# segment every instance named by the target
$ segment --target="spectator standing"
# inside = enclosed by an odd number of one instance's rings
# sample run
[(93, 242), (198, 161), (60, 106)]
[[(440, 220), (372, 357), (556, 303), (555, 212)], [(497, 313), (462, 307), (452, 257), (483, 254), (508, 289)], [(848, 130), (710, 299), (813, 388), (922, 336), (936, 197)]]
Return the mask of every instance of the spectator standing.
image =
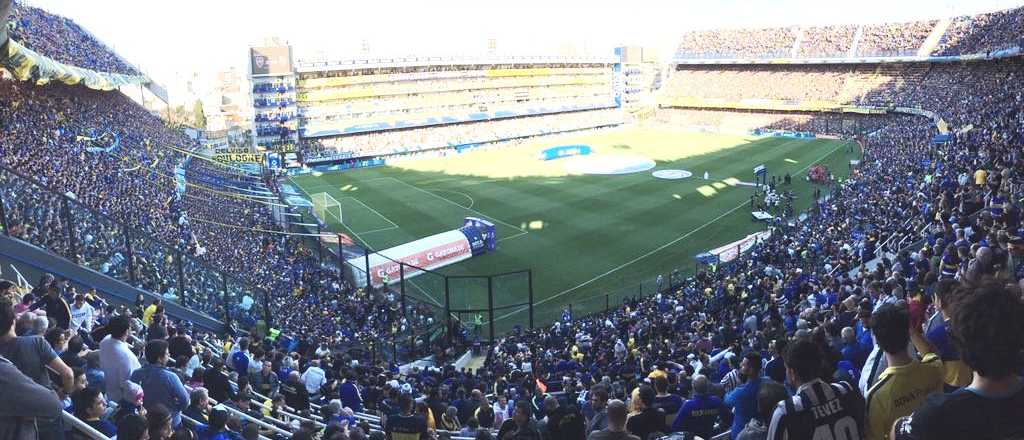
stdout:
[(726, 395), (724, 401), (725, 405), (733, 409), (734, 416), (730, 431), (733, 438), (737, 437), (750, 420), (757, 415), (757, 396), (762, 383), (761, 370), (761, 355), (755, 352), (748, 352), (742, 358), (739, 371), (742, 383)]
[(533, 418), (533, 409), (531, 403), (524, 400), (516, 401), (514, 415), (510, 422), (506, 423), (499, 432), (499, 440), (545, 440), (537, 426)]
[(69, 329), (81, 335), (87, 335), (91, 334), (96, 317), (96, 312), (92, 305), (85, 301), (85, 295), (81, 294), (76, 294), (73, 303), (70, 308), (71, 324)]
[(1024, 347), (1024, 306), (1018, 292), (1009, 290), (996, 282), (969, 289), (957, 295), (963, 298), (957, 304), (951, 320), (952, 333), (964, 361), (974, 372), (971, 385), (950, 393), (932, 394), (911, 417), (900, 418), (894, 425), (892, 435), (895, 440), (938, 439), (995, 439), (1020, 438), (1024, 431), (1024, 380), (1020, 375), (1019, 355)]
[(913, 359), (908, 351), (912, 326), (908, 309), (903, 302), (895, 304), (885, 304), (872, 314), (874, 338), (886, 357), (888, 366), (880, 375), (878, 380), (869, 390), (866, 396), (867, 427), (865, 435), (866, 440), (884, 440), (888, 438), (889, 430), (897, 418), (909, 415), (920, 406), (929, 394), (942, 391), (943, 379), (943, 370), (942, 363), (936, 355), (928, 353), (919, 361)]
[(356, 382), (354, 373), (347, 373), (344, 380), (339, 388), (339, 397), (343, 406), (351, 409), (356, 412), (363, 412), (363, 399), (358, 385)]
[(641, 440), (640, 437), (627, 432), (626, 425), (628, 410), (627, 405), (620, 400), (615, 399), (607, 403), (607, 428), (592, 432), (588, 435), (588, 440)]
[[(23, 373), (7, 358), (0, 356), (0, 387), (6, 396), (17, 396), (17, 398), (6, 398), (0, 399), (0, 438), (15, 440), (34, 440), (38, 438), (46, 438), (37, 435), (37, 426), (42, 422), (55, 420), (60, 416), (62, 409), (61, 401), (53, 391), (35, 382)], [(0, 322), (0, 328), (6, 324), (2, 321), (9, 318), (4, 317)], [(13, 308), (6, 304), (4, 305), (11, 309), (13, 316)]]
[(777, 405), (770, 421), (768, 439), (773, 440), (796, 439), (812, 439), (816, 432), (829, 432), (829, 438), (861, 439), (863, 430), (864, 406), (863, 399), (856, 389), (846, 382), (841, 382), (832, 384), (826, 383), (819, 377), (823, 368), (824, 356), (819, 346), (808, 338), (799, 338), (788, 347), (786, 359), (787, 373), (790, 384), (796, 387), (796, 394)]
[(189, 406), (189, 396), (180, 379), (176, 374), (165, 366), (170, 356), (166, 340), (152, 340), (145, 345), (145, 356), (148, 364), (134, 371), (131, 376), (132, 381), (141, 385), (145, 394), (145, 406), (148, 412), (153, 412), (152, 408), (157, 405), (163, 406), (170, 412), (172, 420), (172, 426), (176, 427), (181, 423), (180, 413)]
[(666, 426), (670, 426), (684, 402), (680, 396), (670, 393), (668, 381), (665, 376), (658, 376), (653, 379), (653, 383), (656, 393), (654, 406), (662, 410), (666, 416)]
[(118, 315), (111, 319), (106, 328), (109, 334), (100, 343), (100, 366), (103, 371), (107, 397), (112, 400), (118, 402), (124, 398), (123, 391), (126, 382), (130, 379), (132, 372), (141, 367), (140, 363), (137, 357), (132, 351), (127, 341), (131, 334), (130, 319), (124, 315)]
[(964, 292), (957, 288), (953, 280), (941, 280), (935, 288), (934, 303), (937, 310), (932, 328), (928, 329), (925, 335), (929, 346), (934, 348), (936, 353), (941, 359), (944, 369), (944, 381), (946, 385), (946, 391), (952, 391), (968, 385), (973, 377), (972, 372), (962, 359), (951, 337), (949, 323), (953, 313), (958, 293)]
[(649, 385), (641, 385), (639, 388), (639, 406), (640, 412), (629, 417), (626, 425), (628, 432), (643, 439), (647, 439), (649, 434), (656, 432), (666, 433), (665, 418), (664, 412), (653, 406), (656, 393)]
[[(603, 430), (608, 427), (608, 421), (607, 406), (609, 395), (607, 388), (601, 384), (592, 386), (589, 395), (591, 406), (593, 413), (592, 417), (588, 421), (586, 427), (586, 433), (590, 433)], [(502, 401), (499, 398), (499, 403)]]
[(767, 377), (780, 384), (784, 384), (786, 379), (786, 373), (784, 359), (784, 355), (788, 341), (784, 338), (779, 338), (771, 342), (772, 355), (772, 359), (768, 361), (764, 369)]
[(270, 396), (278, 393), (279, 386), (279, 381), (277, 375), (273, 372), (272, 363), (268, 361), (265, 361), (261, 370), (257, 373), (251, 375), (251, 384), (254, 388), (257, 391), (264, 396)]
[(321, 387), (323, 387), (326, 382), (326, 373), (320, 366), (320, 360), (313, 360), (307, 368), (300, 378), (304, 385), (311, 399), (314, 400), (319, 399)]
[(70, 308), (68, 304), (61, 295), (58, 284), (52, 282), (47, 288), (46, 295), (42, 296), (37, 302), (29, 307), (29, 311), (33, 311), (42, 308), (46, 313), (47, 317), (53, 319), (58, 327), (65, 329), (70, 329), (71, 313)]
[(383, 428), (389, 440), (428, 440), (430, 436), (427, 429), (426, 421), (423, 417), (413, 413), (413, 400), (411, 396), (403, 393), (398, 398), (398, 404), (400, 408), (400, 414), (387, 417), (387, 419)]
[(62, 381), (60, 385), (65, 395), (69, 395), (74, 389), (74, 378), (71, 368), (64, 363), (46, 340), (41, 336), (15, 336), (15, 316), (12, 304), (8, 300), (0, 301), (0, 354), (9, 360), (24, 374), (37, 383), (45, 387), (51, 387), (50, 375), (47, 371), (47, 367), (53, 369), (60, 377)]
[(778, 403), (789, 397), (785, 388), (782, 384), (772, 381), (764, 381), (758, 393), (757, 416), (751, 419), (740, 433), (736, 440), (767, 440), (769, 424), (773, 412)]
[(203, 383), (209, 392), (209, 396), (218, 402), (225, 402), (233, 396), (233, 392), (227, 374), (224, 370), (224, 363), (218, 358), (214, 358), (211, 362), (211, 368), (204, 370)]
[(710, 394), (710, 384), (706, 376), (696, 375), (693, 380), (693, 398), (686, 401), (680, 408), (671, 426), (671, 432), (689, 432), (704, 438), (712, 438), (714, 431), (715, 422), (724, 422), (729, 414), (729, 408), (716, 396)]
[(299, 373), (296, 371), (291, 371), (288, 376), (288, 380), (281, 385), (281, 392), (285, 398), (286, 405), (298, 411), (309, 411), (310, 407), (310, 401), (309, 394), (304, 384), (301, 382)]

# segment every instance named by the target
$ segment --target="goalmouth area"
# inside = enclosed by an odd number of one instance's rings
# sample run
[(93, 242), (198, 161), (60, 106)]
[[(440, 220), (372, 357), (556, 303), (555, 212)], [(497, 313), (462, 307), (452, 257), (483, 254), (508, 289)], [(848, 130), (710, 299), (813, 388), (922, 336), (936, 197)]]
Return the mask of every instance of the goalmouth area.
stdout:
[[(811, 205), (815, 188), (825, 193), (829, 187), (810, 183), (805, 178), (810, 167), (823, 164), (840, 180), (847, 179), (850, 160), (860, 160), (860, 151), (851, 141), (724, 135), (649, 128), (624, 128), (530, 140), (521, 145), (466, 152), (442, 157), (403, 161), (384, 167), (296, 176), (291, 180), (307, 197), (324, 192), (340, 203), (344, 224), (328, 215), (328, 228), (348, 235), (358, 243), (377, 251), (462, 226), (463, 217), (480, 217), (496, 224), (497, 250), (439, 270), (446, 275), (490, 275), (532, 268), (536, 323), (542, 325), (558, 319), (564, 306), (572, 304), (575, 316), (599, 310), (633, 296), (654, 294), (658, 274), (667, 278), (674, 269), (685, 275), (693, 274), (695, 255), (737, 240), (765, 226), (752, 220), (749, 207), (754, 188), (743, 183), (754, 182), (752, 168), (764, 164), (773, 176), (793, 175), (792, 185), (779, 187), (795, 192), (794, 210), (799, 213)], [(654, 169), (629, 174), (583, 175), (570, 172), (569, 158), (542, 161), (538, 153), (555, 145), (588, 145), (596, 157), (615, 155), (643, 156), (654, 161)], [(418, 292), (409, 292), (435, 304), (442, 304), (444, 291), (431, 284), (430, 273), (412, 279)], [(517, 324), (525, 326), (527, 312), (515, 309), (495, 315), (496, 331), (507, 331)], [(471, 308), (486, 304), (488, 298), (469, 293), (452, 296), (451, 308)], [(693, 175), (677, 180), (658, 179), (651, 174), (659, 170), (685, 170)], [(495, 304), (522, 303), (526, 298), (495, 298)], [(500, 295), (517, 296), (514, 290), (504, 289)]]

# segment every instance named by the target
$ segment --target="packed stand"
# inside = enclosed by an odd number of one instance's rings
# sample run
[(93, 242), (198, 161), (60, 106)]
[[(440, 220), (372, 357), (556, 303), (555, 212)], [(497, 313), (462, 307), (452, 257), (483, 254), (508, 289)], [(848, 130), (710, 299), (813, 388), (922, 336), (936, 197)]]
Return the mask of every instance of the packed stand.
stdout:
[(320, 159), (340, 159), (405, 153), (467, 144), (491, 142), (499, 140), (622, 124), (622, 111), (615, 109), (601, 110), (563, 113), (551, 115), (534, 116), (402, 130), (396, 130), (303, 141), (301, 147), (305, 162)]
[(937, 24), (937, 20), (901, 23), (891, 23), (875, 25), (866, 25), (862, 27), (861, 36), (857, 45), (857, 56), (915, 56)]
[(139, 71), (129, 65), (119, 56), (70, 19), (16, 1), (12, 9), (12, 17), (2, 17), (8, 19), (11, 38), (36, 52), (62, 63), (90, 70), (131, 75), (142, 75)]
[(825, 27), (809, 27), (803, 29), (803, 36), (798, 53), (799, 57), (814, 58), (824, 58), (847, 57), (852, 46), (858, 26), (854, 25), (838, 25)]
[(1015, 47), (1024, 47), (1024, 34), (1020, 31), (1024, 25), (1024, 7), (971, 16), (956, 17), (950, 25), (940, 43), (932, 53), (941, 56), (946, 56), (966, 54), (980, 54)]
[(774, 58), (789, 57), (796, 38), (797, 28), (769, 28), (767, 29), (747, 29), (700, 31), (688, 32), (683, 35), (676, 53), (676, 58)]
[[(165, 146), (191, 148), (191, 142), (121, 95), (55, 84), (43, 88), (9, 81), (0, 81), (0, 153), (0, 163), (14, 171), (0, 173), (0, 183), (11, 235), (56, 252), (89, 267), (218, 319), (229, 319), (248, 327), (273, 313), (277, 327), (289, 333), (315, 335), (341, 344), (362, 345), (392, 334), (392, 323), (399, 322), (400, 331), (407, 331), (431, 315), (417, 304), (400, 311), (392, 298), (357, 293), (333, 270), (323, 267), (315, 247), (296, 238), (274, 233), (281, 228), (272, 220), (268, 204), (273, 202), (228, 187), (260, 187), (259, 179), (244, 177), (199, 159), (186, 160), (186, 156)], [(98, 127), (113, 127), (110, 134), (120, 139), (116, 149), (106, 152), (88, 151), (97, 145), (92, 139)], [(187, 188), (179, 194), (175, 175), (183, 169)], [(310, 321), (305, 310), (322, 310), (324, 318)], [(177, 259), (182, 259), (184, 283), (178, 284)], [(73, 219), (74, 240), (67, 239), (68, 219)], [(66, 208), (58, 194), (66, 194), (73, 199)], [(332, 318), (344, 315), (353, 317), (345, 323)], [(130, 227), (129, 234), (109, 217)], [(130, 237), (132, 252), (128, 254), (125, 238)]]

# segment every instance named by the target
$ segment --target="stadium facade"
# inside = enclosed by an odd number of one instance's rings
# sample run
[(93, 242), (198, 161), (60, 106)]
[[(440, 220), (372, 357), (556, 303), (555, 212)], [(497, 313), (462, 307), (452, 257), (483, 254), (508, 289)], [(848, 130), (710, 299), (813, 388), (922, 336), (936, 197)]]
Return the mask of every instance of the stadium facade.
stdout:
[[(636, 90), (623, 87), (622, 55), (570, 57), (565, 56), (535, 57), (422, 57), (306, 62), (293, 62), (291, 46), (250, 48), (250, 74), (254, 120), (253, 141), (259, 151), (294, 151), (299, 144), (315, 146), (304, 161), (316, 165), (361, 157), (358, 146), (367, 142), (370, 135), (460, 124), (545, 116), (621, 108), (625, 93)], [(438, 143), (420, 134), (395, 143), (394, 152), (407, 152), (437, 147)], [(492, 139), (473, 139), (488, 141), (521, 133), (506, 131)]]

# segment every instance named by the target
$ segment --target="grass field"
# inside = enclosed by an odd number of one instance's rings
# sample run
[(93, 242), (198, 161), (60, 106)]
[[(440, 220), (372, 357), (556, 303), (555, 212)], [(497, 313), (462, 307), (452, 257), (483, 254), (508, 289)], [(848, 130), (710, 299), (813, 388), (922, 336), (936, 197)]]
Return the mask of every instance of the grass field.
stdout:
[[(696, 254), (734, 241), (764, 226), (751, 221), (748, 205), (753, 188), (735, 184), (753, 181), (752, 168), (763, 163), (773, 175), (793, 174), (797, 213), (810, 205), (814, 186), (802, 179), (809, 167), (823, 163), (839, 177), (846, 178), (849, 159), (859, 159), (859, 150), (841, 141), (820, 139), (759, 138), (641, 128), (629, 128), (548, 138), (515, 147), (465, 153), (455, 156), (404, 162), (391, 166), (293, 178), (293, 182), (308, 194), (328, 192), (342, 204), (344, 223), (329, 225), (374, 249), (382, 249), (459, 227), (466, 216), (484, 217), (497, 224), (499, 242), (497, 251), (440, 270), (447, 275), (485, 275), (532, 268), (536, 319), (540, 323), (556, 320), (564, 306), (572, 302), (576, 315), (605, 307), (605, 294), (613, 305), (625, 297), (653, 293), (655, 276), (678, 269), (685, 274), (693, 272)], [(694, 176), (680, 180), (654, 179), (650, 171), (624, 175), (568, 175), (561, 160), (539, 161), (536, 154), (544, 148), (567, 144), (587, 144), (598, 154), (617, 153), (640, 154), (656, 161), (658, 169), (690, 170)], [(486, 286), (453, 286), (452, 308), (486, 306)], [(443, 302), (444, 282), (426, 273), (414, 279), (416, 293), (435, 303)], [(527, 314), (516, 307), (496, 313), (496, 328), (501, 331), (526, 322)], [(515, 288), (495, 288), (495, 306), (525, 302), (522, 283)], [(702, 179), (704, 171), (711, 173), (709, 182)]]

